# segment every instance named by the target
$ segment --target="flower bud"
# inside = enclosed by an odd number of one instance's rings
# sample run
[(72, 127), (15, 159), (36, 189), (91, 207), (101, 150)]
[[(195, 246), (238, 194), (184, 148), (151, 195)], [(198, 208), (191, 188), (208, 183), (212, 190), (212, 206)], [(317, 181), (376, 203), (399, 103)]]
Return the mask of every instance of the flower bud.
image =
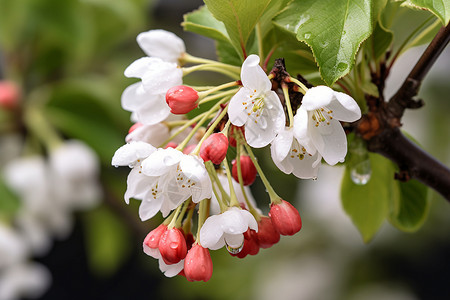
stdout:
[(163, 233), (159, 242), (159, 250), (163, 259), (166, 264), (175, 264), (179, 262), (186, 257), (187, 249), (186, 241), (184, 236), (181, 230), (177, 228), (171, 228), (173, 229), (168, 229)]
[[(255, 181), (257, 172), (256, 168), (253, 163), (253, 162), (250, 157), (246, 155), (242, 155), (240, 158), (242, 176), (243, 180), (243, 185), (246, 186), (250, 185)], [(234, 179), (238, 182), (239, 182), (237, 163), (236, 160), (233, 160), (232, 165), (232, 175)]]
[(161, 224), (156, 228), (149, 233), (144, 240), (143, 244), (143, 248), (144, 252), (148, 255), (156, 258), (158, 254), (159, 250), (158, 251), (159, 244), (161, 237), (167, 230), (167, 226), (163, 224)]
[(275, 244), (279, 242), (280, 238), (280, 234), (274, 226), (270, 217), (262, 216), (259, 222), (258, 223), (258, 231), (256, 234), (258, 238), (258, 242), (260, 247), (265, 249), (270, 247)]
[(13, 109), (17, 107), (19, 103), (20, 97), (20, 91), (18, 87), (15, 83), (7, 81), (0, 81), (0, 108), (9, 109)]
[(243, 137), (245, 131), (244, 126), (240, 127), (234, 126), (236, 125), (232, 125), (230, 126), (229, 139), (229, 143), (232, 147), (236, 147), (237, 142), (236, 141), (236, 137), (237, 139), (239, 132), (237, 131), (241, 131)]
[(210, 160), (214, 164), (219, 164), (223, 161), (226, 156), (228, 148), (228, 139), (224, 134), (220, 133), (215, 133), (208, 137), (202, 144), (200, 148), (200, 156), (205, 162)]
[(175, 149), (178, 145), (177, 143), (173, 142), (169, 142), (164, 148), (164, 149), (171, 148)]
[(213, 270), (213, 266), (209, 251), (207, 248), (203, 248), (200, 244), (194, 244), (187, 254), (185, 259), (184, 268), (184, 273), (186, 277), (189, 281), (201, 281), (207, 282), (211, 278)]
[(185, 114), (189, 112), (198, 106), (198, 102), (197, 101), (199, 97), (198, 92), (194, 89), (190, 87), (186, 86), (174, 86), (167, 91), (166, 96), (166, 101), (171, 109), (171, 113), (176, 114)]
[(302, 224), (301, 218), (299, 213), (297, 209), (288, 202), (282, 199), (282, 203), (278, 204), (272, 204), (270, 209), (269, 216), (272, 220), (274, 226), (281, 235), (292, 235), (301, 230)]
[(139, 122), (138, 122), (134, 124), (129, 128), (129, 129), (128, 133), (130, 134), (131, 133), (138, 128), (142, 126), (143, 126), (143, 124)]
[(185, 154), (189, 155), (189, 153), (190, 155), (192, 151), (196, 148), (197, 144), (193, 144), (186, 146), (186, 148), (184, 148), (182, 152)]

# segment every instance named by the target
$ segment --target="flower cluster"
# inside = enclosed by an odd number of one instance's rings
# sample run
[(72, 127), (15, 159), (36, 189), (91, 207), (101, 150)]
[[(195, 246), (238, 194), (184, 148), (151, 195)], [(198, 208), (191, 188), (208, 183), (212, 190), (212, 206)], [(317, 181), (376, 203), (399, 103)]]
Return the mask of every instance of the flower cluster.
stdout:
[[(344, 161), (347, 150), (347, 140), (341, 122), (353, 122), (360, 118), (362, 112), (352, 97), (325, 86), (308, 88), (297, 79), (289, 76), (279, 77), (273, 70), (268, 76), (260, 65), (260, 58), (256, 55), (249, 55), (240, 67), (191, 56), (186, 51), (183, 41), (172, 33), (160, 30), (152, 30), (138, 35), (137, 41), (147, 56), (132, 63), (125, 71), (126, 76), (141, 79), (124, 90), (122, 97), (123, 108), (132, 112), (131, 119), (135, 123), (126, 138), (127, 143), (117, 150), (112, 160), (112, 166), (130, 166), (125, 197), (126, 204), (131, 198), (140, 200), (139, 215), (144, 222), (160, 212), (165, 219), (162, 224), (148, 234), (143, 243), (144, 253), (158, 259), (161, 271), (168, 277), (183, 275), (190, 281), (209, 280), (212, 275), (212, 263), (209, 251), (225, 247), (232, 255), (240, 258), (258, 253), (261, 248), (269, 248), (280, 240), (280, 235), (292, 235), (300, 231), (302, 224), (300, 215), (296, 208), (278, 196), (261, 169), (252, 149), (270, 146), (273, 161), (282, 172), (306, 179), (317, 178), (319, 166), (322, 160), (331, 165)], [(182, 85), (183, 78), (192, 72), (204, 70), (219, 72), (232, 78), (231, 82), (214, 87), (197, 87)], [(257, 173), (264, 184), (270, 199), (269, 214), (265, 215), (257, 208), (249, 187), (255, 180)], [(294, 107), (290, 97), (295, 93), (302, 101)], [(195, 210), (198, 214), (197, 229), (193, 231), (192, 222)], [(196, 110), (207, 102), (214, 102), (209, 110)], [(236, 154), (230, 164), (227, 156)]]

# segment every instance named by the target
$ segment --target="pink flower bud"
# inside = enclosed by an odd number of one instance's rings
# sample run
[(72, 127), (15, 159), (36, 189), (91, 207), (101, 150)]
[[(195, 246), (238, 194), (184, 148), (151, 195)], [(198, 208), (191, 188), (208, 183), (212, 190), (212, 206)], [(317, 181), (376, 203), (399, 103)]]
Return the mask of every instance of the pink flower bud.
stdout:
[(128, 132), (129, 134), (138, 128), (142, 126), (143, 126), (143, 124), (139, 122), (138, 122), (134, 124), (130, 127)]
[(274, 226), (270, 217), (262, 216), (258, 224), (258, 231), (256, 234), (258, 238), (259, 246), (262, 248), (268, 248), (275, 244), (279, 242), (280, 238), (280, 234)]
[(177, 143), (173, 142), (169, 142), (164, 148), (164, 149), (171, 148), (175, 149), (178, 145)]
[[(246, 155), (242, 155), (240, 158), (242, 177), (244, 186), (246, 186), (250, 185), (255, 181), (257, 172), (256, 168), (253, 163), (253, 162), (250, 157)], [(238, 182), (239, 182), (238, 173), (237, 162), (233, 159), (232, 166), (232, 175), (234, 179)]]
[(8, 81), (0, 81), (0, 108), (9, 109), (13, 109), (17, 107), (18, 106), (21, 95), (20, 91), (18, 87), (15, 83)]
[(161, 237), (159, 244), (159, 248), (161, 255), (163, 259), (166, 264), (174, 264), (179, 262), (186, 257), (187, 249), (186, 241), (184, 236), (181, 230), (177, 228), (173, 228), (165, 231)]
[(187, 254), (185, 259), (184, 268), (184, 274), (189, 281), (202, 281), (207, 282), (211, 278), (213, 270), (213, 266), (211, 257), (208, 249), (203, 247), (198, 244), (194, 244)]
[(176, 86), (169, 89), (166, 94), (166, 101), (170, 108), (173, 114), (185, 114), (189, 112), (198, 106), (198, 102), (197, 101), (199, 97), (198, 92), (194, 89), (190, 87), (186, 86)]
[(220, 133), (215, 133), (208, 137), (202, 144), (200, 148), (200, 156), (205, 162), (210, 160), (214, 164), (219, 164), (223, 161), (226, 156), (228, 148), (228, 139), (224, 134)]
[(163, 234), (167, 230), (167, 226), (163, 224), (162, 224), (147, 234), (146, 238), (144, 240), (143, 245), (143, 249), (145, 253), (153, 257), (160, 255), (158, 254), (159, 250), (157, 250), (159, 246), (160, 239)]
[(288, 202), (283, 199), (281, 204), (272, 204), (270, 209), (269, 216), (272, 220), (274, 226), (281, 235), (292, 235), (301, 230), (302, 224), (301, 218), (299, 213), (297, 209)]
[(196, 148), (197, 144), (192, 144), (190, 145), (189, 145), (182, 151), (183, 153), (188, 155), (191, 154), (192, 151)]

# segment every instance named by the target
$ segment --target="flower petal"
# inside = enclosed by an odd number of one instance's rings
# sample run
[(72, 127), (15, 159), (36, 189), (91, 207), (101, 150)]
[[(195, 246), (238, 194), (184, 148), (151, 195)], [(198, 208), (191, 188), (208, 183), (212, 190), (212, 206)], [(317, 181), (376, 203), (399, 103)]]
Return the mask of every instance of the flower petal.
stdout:
[(152, 63), (147, 66), (147, 72), (142, 76), (142, 80), (145, 90), (151, 93), (156, 94), (163, 94), (164, 96), (168, 89), (175, 86), (183, 84), (182, 83), (183, 70), (174, 63), (165, 62), (160, 59), (152, 57), (151, 59), (155, 59)]
[(143, 103), (145, 103), (148, 98), (148, 95), (143, 88), (142, 82), (137, 82), (127, 87), (122, 94), (121, 99), (121, 104), (123, 109), (129, 111), (134, 111), (138, 109)]
[(323, 107), (327, 106), (334, 98), (334, 91), (330, 88), (326, 86), (317, 86), (309, 89), (303, 97), (302, 102), (302, 106), (308, 111), (314, 110)]
[(143, 57), (136, 60), (132, 63), (125, 69), (124, 74), (126, 77), (141, 78), (148, 72), (150, 64), (151, 66), (154, 61), (154, 58), (144, 57)]
[(225, 244), (223, 237), (223, 232), (221, 229), (221, 215), (215, 215), (208, 217), (200, 230), (200, 243), (204, 248), (208, 248), (212, 250), (216, 250), (222, 248)]
[(239, 248), (244, 242), (244, 236), (242, 233), (236, 234), (232, 234), (224, 233), (224, 239), (226, 244), (232, 248)]
[(332, 116), (339, 120), (347, 122), (353, 122), (361, 118), (361, 111), (358, 105), (354, 99), (350, 96), (344, 93), (338, 92), (334, 92), (334, 97), (335, 95), (336, 100), (331, 102), (327, 107), (329, 109), (333, 111)]
[(231, 99), (228, 105), (228, 115), (231, 123), (236, 126), (243, 126), (247, 120), (248, 116), (246, 110), (245, 111), (246, 104), (249, 100), (249, 92), (246, 88), (241, 88)]
[(347, 151), (347, 141), (346, 136), (341, 124), (336, 120), (331, 120), (330, 125), (328, 125), (332, 127), (332, 133), (328, 135), (321, 135), (323, 143), (323, 148), (320, 152), (326, 162), (331, 165), (334, 165), (339, 162), (343, 162), (345, 158)]
[(241, 73), (241, 79), (243, 86), (251, 90), (255, 90), (259, 92), (263, 92), (271, 90), (272, 85), (266, 74), (259, 65), (260, 59), (257, 55), (251, 54), (253, 55), (248, 56), (244, 62), (242, 66)]
[(137, 37), (137, 41), (142, 50), (149, 56), (152, 56), (160, 58), (166, 61), (177, 63), (178, 60), (185, 51), (185, 45), (182, 39), (175, 35), (174, 33), (159, 29), (140, 33)]
[(288, 154), (289, 150), (290, 151), (293, 139), (293, 128), (285, 127), (284, 130), (280, 131), (273, 141), (272, 140), (271, 148), (271, 152), (273, 160), (275, 161), (275, 160), (279, 162), (283, 160)]
[(151, 95), (151, 97), (146, 99), (145, 103), (139, 107), (136, 111), (136, 115), (139, 122), (146, 125), (153, 125), (165, 120), (169, 116), (170, 112), (170, 108), (167, 104), (163, 95), (159, 94), (160, 95)]
[(190, 189), (192, 196), (192, 200), (195, 204), (206, 198), (211, 198), (212, 194), (211, 181), (208, 173), (203, 162), (200, 158), (194, 156), (188, 155), (184, 155), (180, 162), (180, 167), (187, 180), (191, 180), (196, 185), (191, 185)]
[[(163, 195), (159, 195), (159, 196), (155, 198), (151, 197), (151, 200), (143, 200), (140, 205), (139, 210), (139, 214), (141, 221), (145, 221), (151, 218), (156, 215), (159, 210), (160, 210), (164, 197)], [(148, 191), (149, 194), (152, 191)]]
[(158, 260), (159, 262), (159, 267), (160, 269), (166, 277), (173, 277), (179, 274), (184, 267), (184, 259), (177, 263), (168, 265), (164, 262), (162, 258)]
[(142, 162), (142, 170), (145, 175), (150, 176), (159, 176), (163, 175), (167, 173), (180, 162), (183, 154), (179, 151), (172, 148), (165, 149), (159, 149), (153, 153)]
[(137, 141), (139, 142), (134, 142), (121, 146), (115, 153), (112, 159), (112, 166), (125, 166), (127, 165), (131, 167), (139, 160), (141, 160), (147, 157), (156, 151), (156, 148), (151, 145), (147, 143)]

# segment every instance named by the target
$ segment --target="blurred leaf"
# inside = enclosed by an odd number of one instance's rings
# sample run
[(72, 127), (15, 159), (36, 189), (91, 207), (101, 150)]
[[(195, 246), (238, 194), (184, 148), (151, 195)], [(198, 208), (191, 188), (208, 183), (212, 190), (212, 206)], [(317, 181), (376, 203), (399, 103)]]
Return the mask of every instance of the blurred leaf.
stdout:
[(85, 228), (85, 233), (87, 240), (87, 253), (90, 266), (95, 273), (102, 276), (108, 276), (113, 274), (121, 265), (126, 258), (130, 250), (131, 240), (130, 242), (129, 233), (124, 225), (110, 210), (105, 207), (100, 208), (86, 212), (83, 219)]
[(321, 76), (328, 85), (332, 85), (335, 81), (349, 72), (355, 62), (355, 55), (360, 45), (372, 33), (371, 16), (371, 1), (367, 0), (324, 0), (320, 1), (312, 0), (293, 0), (285, 11), (276, 17), (275, 20), (279, 27), (284, 27), (296, 34), (297, 39), (308, 44), (311, 48), (319, 66)]
[(13, 216), (14, 216), (20, 207), (20, 201), (18, 197), (13, 193), (5, 183), (2, 177), (0, 175), (0, 219), (4, 218), (8, 219)]
[(349, 167), (346, 167), (341, 188), (341, 198), (344, 209), (360, 232), (365, 243), (372, 239), (388, 215), (390, 203), (395, 197), (399, 197), (397, 187), (394, 183), (394, 168), (389, 160), (377, 154), (369, 153), (370, 164), (372, 169), (371, 179), (364, 185), (358, 185), (353, 182), (351, 178), (351, 171)]
[(373, 57), (376, 59), (378, 59), (387, 51), (391, 44), (393, 40), (393, 33), (389, 30), (386, 29), (382, 27), (378, 21), (375, 26), (374, 30), (369, 43), (368, 43), (372, 49)]
[(235, 49), (242, 59), (242, 49), (245, 47), (250, 36), (255, 27), (271, 0), (206, 0), (204, 1), (208, 8), (216, 19), (224, 23), (231, 41)]
[(391, 224), (403, 231), (410, 232), (417, 231), (424, 223), (428, 214), (430, 206), (430, 199), (427, 187), (421, 183), (415, 180), (410, 180), (406, 182), (395, 181), (399, 188), (401, 196), (393, 198), (392, 208), (388, 218)]
[(439, 18), (443, 26), (445, 26), (449, 23), (450, 17), (450, 2), (447, 0), (408, 0), (403, 3), (403, 5), (411, 6), (415, 8), (419, 8), (429, 10)]

